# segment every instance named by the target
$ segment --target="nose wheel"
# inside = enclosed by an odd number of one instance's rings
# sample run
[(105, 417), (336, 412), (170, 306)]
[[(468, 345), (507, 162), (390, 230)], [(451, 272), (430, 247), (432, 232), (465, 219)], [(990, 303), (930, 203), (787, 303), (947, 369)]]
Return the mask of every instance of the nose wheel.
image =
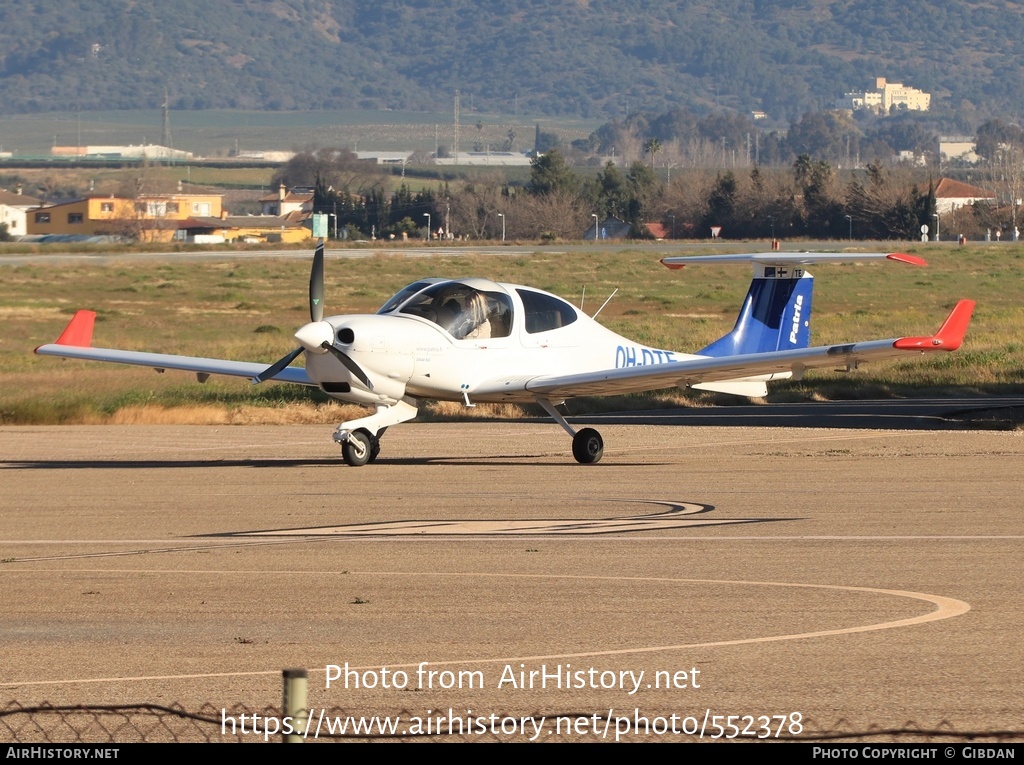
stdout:
[(378, 437), (370, 434), (364, 430), (358, 430), (348, 434), (348, 438), (341, 443), (343, 461), (349, 466), (356, 467), (362, 466), (374, 461), (380, 453), (380, 441)]

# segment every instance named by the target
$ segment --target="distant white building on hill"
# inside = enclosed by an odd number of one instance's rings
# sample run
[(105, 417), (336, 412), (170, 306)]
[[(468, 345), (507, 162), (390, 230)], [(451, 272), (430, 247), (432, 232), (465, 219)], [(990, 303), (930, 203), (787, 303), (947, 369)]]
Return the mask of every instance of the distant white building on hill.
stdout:
[(849, 92), (835, 102), (835, 108), (853, 110), (872, 110), (886, 115), (893, 110), (927, 111), (930, 107), (931, 94), (899, 83), (890, 83), (883, 77), (876, 77), (874, 89), (858, 92)]

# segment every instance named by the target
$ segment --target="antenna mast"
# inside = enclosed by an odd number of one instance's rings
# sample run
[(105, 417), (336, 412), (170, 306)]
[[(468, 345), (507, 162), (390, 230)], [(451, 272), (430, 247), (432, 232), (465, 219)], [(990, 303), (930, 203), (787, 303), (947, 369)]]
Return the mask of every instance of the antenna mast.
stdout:
[(460, 116), (460, 90), (456, 88), (454, 96), (454, 155), (456, 163), (458, 163), (459, 143), (459, 138), (460, 126), (459, 122)]
[(171, 137), (169, 119), (169, 102), (167, 89), (165, 87), (164, 92), (164, 98), (162, 108), (162, 128), (161, 145), (168, 148), (171, 148)]

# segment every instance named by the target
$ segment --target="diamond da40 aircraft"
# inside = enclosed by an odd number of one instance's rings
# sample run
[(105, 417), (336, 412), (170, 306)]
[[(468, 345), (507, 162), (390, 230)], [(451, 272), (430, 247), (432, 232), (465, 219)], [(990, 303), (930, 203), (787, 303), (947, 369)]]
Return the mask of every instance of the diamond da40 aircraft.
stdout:
[[(91, 347), (95, 312), (79, 310), (56, 342), (35, 349), (40, 354), (194, 372), (201, 383), (214, 374), (316, 386), (334, 398), (374, 407), (373, 414), (340, 424), (334, 434), (347, 465), (362, 466), (378, 457), (381, 437), (388, 427), (413, 419), (422, 399), (449, 400), (472, 406), (478, 402), (537, 402), (572, 438), (572, 452), (578, 463), (597, 463), (603, 455), (603, 438), (594, 428), (573, 428), (555, 407), (571, 397), (635, 392), (680, 386), (752, 397), (765, 396), (768, 381), (802, 377), (805, 370), (820, 367), (854, 369), (861, 363), (935, 351), (952, 351), (961, 346), (975, 303), (961, 299), (936, 334), (814, 347), (809, 346), (813, 277), (804, 269), (809, 264), (881, 259), (925, 266), (917, 256), (894, 253), (768, 253), (664, 258), (662, 263), (672, 269), (692, 264), (752, 263), (755, 274), (732, 331), (694, 354), (647, 347), (612, 332), (562, 298), (530, 287), (481, 279), (422, 279), (401, 289), (374, 314), (324, 316), (324, 247), (321, 239), (314, 256), (309, 287), (310, 321), (294, 334), (299, 346), (275, 363), (243, 362)], [(300, 354), (305, 356), (305, 369), (289, 366)]]

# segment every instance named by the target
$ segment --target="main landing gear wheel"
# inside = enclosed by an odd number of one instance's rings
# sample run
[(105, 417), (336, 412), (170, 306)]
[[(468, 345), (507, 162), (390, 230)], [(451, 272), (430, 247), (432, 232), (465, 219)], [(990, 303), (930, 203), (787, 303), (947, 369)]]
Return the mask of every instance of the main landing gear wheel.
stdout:
[(359, 430), (351, 433), (346, 441), (342, 445), (342, 454), (344, 462), (348, 465), (355, 467), (362, 466), (374, 460), (380, 452), (379, 439), (362, 430)]
[(573, 456), (580, 464), (590, 464), (597, 463), (603, 455), (603, 440), (599, 432), (591, 428), (585, 428), (578, 431), (573, 438), (572, 445)]

